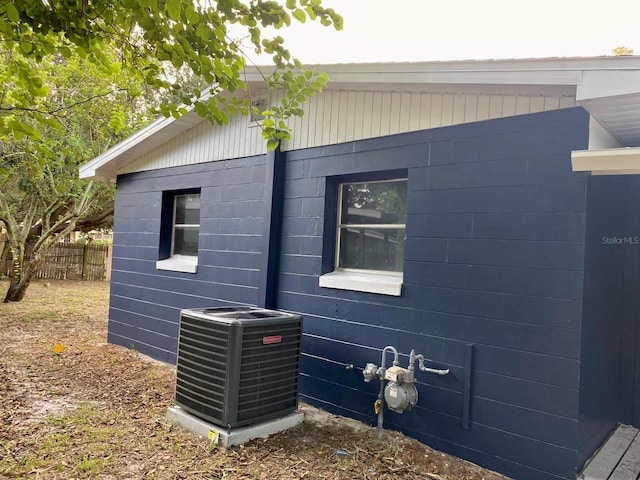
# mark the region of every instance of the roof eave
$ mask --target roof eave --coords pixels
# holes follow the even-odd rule
[[[593,78],[597,87],[601,82],[599,71],[624,71],[634,78],[624,83],[625,87],[634,83],[640,70],[640,56],[622,57],[568,58],[472,61],[350,64],[318,65],[307,67],[327,72],[332,85],[348,84],[352,85],[421,84],[428,85],[445,84],[534,86],[578,89],[577,95],[588,110],[590,102],[598,99],[598,92],[592,88],[593,83],[587,80]],[[80,178],[114,180],[116,174],[124,164],[157,147],[204,121],[192,111],[179,119],[163,118],[155,121],[84,165],[80,167]],[[264,77],[273,67],[248,67],[245,72],[245,81],[254,88],[264,84]],[[593,76],[584,72],[597,72]]]
[[[193,111],[191,111],[178,119],[171,117],[158,119],[80,167],[79,172],[79,178],[101,180],[115,178],[115,172],[126,162],[136,156],[136,150],[140,149],[143,143],[145,150],[161,145],[169,139],[174,137],[200,123],[205,120]]]
[[[636,174],[640,173],[640,147],[625,147],[623,148],[616,148],[593,150],[587,150],[573,151],[571,154],[572,166],[572,170],[576,172],[591,172],[592,175],[621,175]]]
[[[640,56],[627,56],[625,57],[587,57],[565,58],[490,60],[443,61],[388,63],[361,63],[314,65],[308,65],[307,68],[327,72],[332,83],[412,83],[418,81],[423,83],[474,84],[490,83],[502,85],[507,84],[566,85],[576,85],[581,82],[583,71],[640,70]],[[246,80],[250,82],[259,81],[274,70],[271,66],[247,67],[245,72]]]

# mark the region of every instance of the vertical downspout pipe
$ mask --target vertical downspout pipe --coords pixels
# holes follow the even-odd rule
[[[264,197],[263,229],[260,268],[260,279],[258,293],[257,306],[269,309],[277,309],[278,285],[282,223],[282,217],[284,198],[285,163],[283,154],[279,147],[275,150],[269,150],[266,155]]]

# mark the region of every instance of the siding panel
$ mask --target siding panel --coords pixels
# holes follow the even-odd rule
[[[467,92],[448,93],[364,90],[327,90],[312,98],[304,106],[305,116],[291,120],[292,140],[283,143],[282,150],[292,150],[351,141],[392,134],[466,123],[491,118],[497,118],[575,106],[575,97],[548,97],[521,95],[515,96]],[[259,126],[251,126],[247,118],[235,115],[225,127],[213,126],[204,121],[168,143],[130,163],[118,173],[126,173],[264,154],[266,150]],[[273,101],[278,101],[281,94],[274,94]]]

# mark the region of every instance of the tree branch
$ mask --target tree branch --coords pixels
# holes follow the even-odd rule
[[[112,95],[118,92],[129,91],[125,88],[118,88],[110,91],[94,95],[85,99],[73,103],[69,105],[62,106],[51,110],[44,110],[32,107],[26,107],[14,106],[8,107],[4,106],[0,106],[0,111],[4,111],[8,112],[13,111],[18,111],[35,113],[53,116],[57,118],[61,118],[58,112],[70,110],[81,105],[91,102],[96,99]]]

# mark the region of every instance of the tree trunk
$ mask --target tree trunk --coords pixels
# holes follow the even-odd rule
[[[11,275],[9,288],[4,299],[4,303],[13,302],[18,302],[24,299],[28,286],[40,268],[45,252],[41,250],[35,253],[31,245],[27,245],[22,251],[13,249],[13,269]]]
[[[10,285],[8,290],[4,299],[4,303],[13,302],[17,302],[22,301],[24,297],[31,280],[24,275],[16,279],[16,275],[12,275]]]

